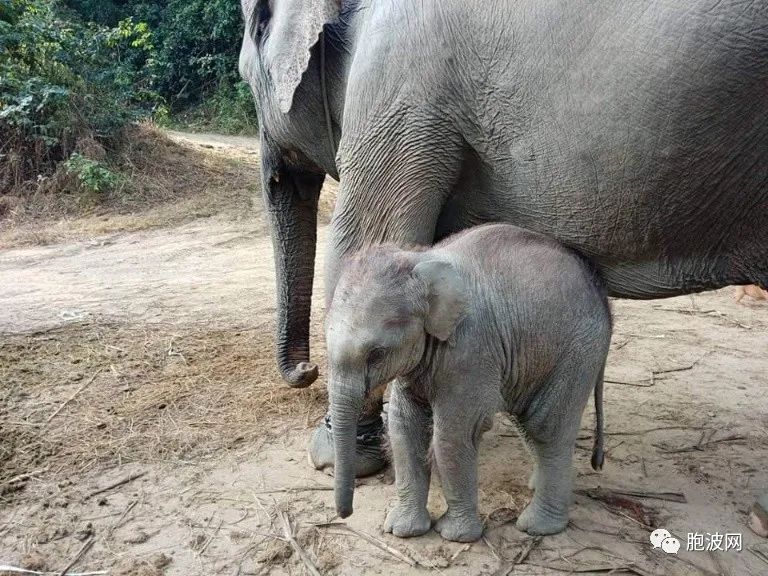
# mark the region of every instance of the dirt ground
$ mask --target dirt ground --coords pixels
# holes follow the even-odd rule
[[[391,471],[358,482],[354,515],[340,526],[334,516],[331,478],[308,466],[305,449],[312,429],[324,413],[326,398],[324,377],[306,391],[284,388],[273,365],[273,276],[270,241],[257,207],[236,218],[211,216],[168,227],[94,234],[87,226],[64,242],[4,249],[0,258],[0,563],[58,574],[74,559],[73,571],[145,576],[184,575],[310,574],[309,563],[321,574],[603,574],[756,576],[767,573],[768,544],[745,528],[746,513],[757,495],[768,486],[768,303],[734,304],[730,289],[658,302],[614,301],[615,331],[606,377],[607,459],[602,474],[589,469],[593,413],[586,413],[576,459],[576,497],[568,530],[557,536],[534,540],[514,529],[514,519],[531,496],[526,486],[531,464],[508,420],[500,415],[482,443],[480,479],[481,512],[488,518],[484,540],[469,546],[446,542],[434,533],[405,541],[380,532],[395,493]],[[249,169],[258,174],[256,143],[176,134],[171,136],[197,153],[253,155]],[[743,551],[685,551],[688,533],[742,533]],[[318,260],[313,328],[313,359],[322,366],[322,248]],[[677,556],[652,549],[647,536],[656,527],[664,527],[683,542]],[[436,481],[429,504],[434,516],[444,508]]]

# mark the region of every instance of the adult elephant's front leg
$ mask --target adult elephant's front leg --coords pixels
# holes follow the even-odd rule
[[[395,114],[377,121],[388,126],[346,127],[339,155],[342,159],[340,170],[341,186],[328,236],[325,269],[325,297],[327,309],[331,302],[344,258],[360,249],[375,243],[390,242],[406,245],[432,245],[435,235],[435,229],[446,199],[451,192],[462,167],[464,141],[444,119],[425,117],[423,111]],[[369,401],[358,424],[357,476],[371,475],[386,466],[385,454],[381,449],[381,436],[384,429],[381,418],[382,400],[378,398]],[[317,469],[333,468],[334,462],[333,423],[328,414],[313,434],[309,450],[310,460]],[[371,138],[376,133],[383,133],[387,138]]]
[[[363,477],[377,473],[386,466],[387,461],[382,446],[385,429],[381,415],[383,405],[381,396],[374,398],[370,398],[358,423],[357,430],[357,445],[355,459],[355,477]],[[329,471],[333,469],[335,460],[335,455],[332,420],[329,411],[323,420],[313,432],[309,447],[309,461],[316,469]]]

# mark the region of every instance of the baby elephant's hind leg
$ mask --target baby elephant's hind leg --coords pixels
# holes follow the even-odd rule
[[[583,411],[596,377],[590,370],[560,368],[550,382],[543,387],[540,398],[536,400],[535,411],[521,422],[527,433],[536,463],[534,481],[534,497],[516,521],[518,529],[537,535],[553,534],[562,531],[568,523],[568,510],[572,495],[572,469],[573,453]]]

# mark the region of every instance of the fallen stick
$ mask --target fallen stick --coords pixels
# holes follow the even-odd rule
[[[716,311],[712,309],[702,310],[688,309],[684,309],[661,307],[653,307],[654,310],[666,311],[671,312],[680,313],[690,315],[706,315]]]
[[[713,310],[708,313],[708,315],[715,315],[737,326],[747,330],[751,330],[752,326],[744,324],[736,320],[735,320],[720,312],[715,310]]]
[[[49,416],[45,422],[46,425],[64,409],[71,401],[91,384],[95,379],[103,370],[103,368],[99,368],[94,374],[69,397]]]
[[[650,380],[637,382],[625,381],[608,379],[604,379],[605,384],[606,383],[630,386],[637,387],[653,387],[655,384],[655,379],[651,378]],[[648,383],[642,383],[646,381]]]
[[[666,453],[683,453],[697,451],[703,451],[704,448],[710,445],[725,442],[731,442],[745,440],[747,436],[741,435],[733,435],[718,439],[712,439],[705,442],[700,441],[695,444],[676,448],[671,448],[658,444],[654,444],[652,445]]]
[[[533,549],[541,542],[542,538],[541,536],[537,536],[530,539],[525,547],[521,551],[519,555],[514,559],[509,567],[504,574],[504,576],[508,576],[512,572],[514,571],[516,566],[525,562]]]
[[[24,574],[30,574],[44,576],[55,575],[59,573],[51,572],[43,572],[26,569],[8,565],[0,565],[0,573],[5,572]],[[94,571],[77,573],[73,572],[68,572],[65,576],[91,576],[108,575],[108,571],[102,570],[104,571]]]
[[[11,484],[30,478],[47,471],[50,468],[46,467],[47,468],[40,469],[30,472],[21,474],[14,477],[6,481],[0,482],[0,486],[10,485]]]
[[[604,573],[611,574],[622,571],[641,576],[656,576],[655,574],[646,571],[632,564],[619,564],[591,566],[574,567],[544,563],[528,563],[528,565],[538,567],[565,573]]]
[[[140,478],[146,475],[146,471],[138,473],[132,474],[103,488],[99,489],[88,494],[85,498],[86,500],[94,496],[98,495],[116,488]]]
[[[757,545],[750,545],[747,549],[754,555],[759,559],[768,564],[768,550],[764,550],[760,549]]]
[[[643,498],[653,499],[681,503],[687,503],[687,499],[683,493],[673,492],[658,492],[623,490],[600,487],[596,489],[578,490],[574,492],[596,499],[602,500],[599,493],[603,492],[606,496],[611,494],[621,496]]]
[[[211,542],[220,530],[223,523],[223,520],[220,519],[218,526],[214,532],[214,533],[210,535],[198,553],[199,556],[201,557],[210,544]]]
[[[337,527],[342,528],[356,535],[376,547],[388,553],[399,560],[413,567],[417,566],[418,562],[396,549],[381,541],[363,532],[357,530],[349,526],[345,523],[339,522],[331,522],[315,524],[313,525],[319,528],[326,527]]]
[[[309,571],[314,576],[322,576],[306,553],[296,540],[293,534],[292,528],[287,513],[284,511],[280,511],[279,515],[283,524],[283,530],[285,538],[297,553]]]
[[[598,489],[596,490],[588,490],[580,492],[590,498],[603,504],[608,511],[630,519],[638,524],[647,528],[655,524],[656,511],[646,507],[639,501],[608,491]]]
[[[94,544],[94,538],[92,535],[83,545],[73,559],[57,576],[67,576],[69,570],[77,564],[77,563]]]
[[[308,486],[300,486],[298,487],[292,487],[269,489],[262,490],[254,492],[254,494],[261,494],[284,493],[296,492],[313,491],[331,491],[335,488],[331,486],[320,486],[316,487]]]
[[[658,431],[675,430],[701,430],[704,428],[698,427],[692,427],[676,425],[668,426],[656,427],[638,431],[624,431],[604,432],[605,435],[629,436],[634,435],[643,435],[649,433]]]

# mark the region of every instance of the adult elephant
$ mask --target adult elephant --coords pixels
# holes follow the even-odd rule
[[[505,221],[548,234],[593,260],[613,297],[660,298],[736,284],[768,282],[768,3],[731,0],[603,0],[490,0],[481,4],[470,0],[242,0],[246,24],[240,67],[259,102],[264,199],[271,221],[277,276],[278,310],[277,352],[279,368],[290,386],[305,387],[317,377],[317,367],[309,361],[309,321],[315,247],[317,201],[325,173],[342,182],[327,244],[326,301],[332,296],[341,257],[373,241],[429,244],[455,231],[487,221]],[[317,467],[333,465],[332,427],[355,424],[326,421],[314,434],[310,454]],[[373,472],[384,463],[370,434],[359,435],[358,475]],[[375,431],[380,406],[373,405],[358,431]]]

